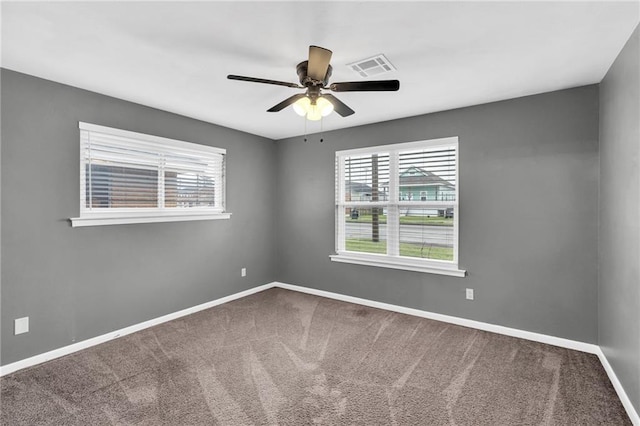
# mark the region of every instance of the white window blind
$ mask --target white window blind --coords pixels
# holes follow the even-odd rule
[[[336,152],[336,253],[331,260],[418,271],[444,273],[449,275],[464,276],[464,271],[458,270],[458,138],[446,138],[435,140],[406,143],[341,151]]]
[[[72,220],[73,226],[80,226],[125,223],[229,218],[229,214],[225,212],[225,150],[207,146],[105,127],[80,122],[80,217]]]

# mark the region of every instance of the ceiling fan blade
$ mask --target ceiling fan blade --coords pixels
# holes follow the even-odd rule
[[[324,98],[332,104],[336,113],[343,117],[349,116],[355,113],[353,110],[333,95],[329,94],[322,94],[323,99]]]
[[[395,91],[399,90],[400,83],[399,80],[380,80],[378,81],[345,82],[332,83],[329,87],[330,90],[336,92],[371,91]]]
[[[305,94],[296,94],[286,99],[278,104],[267,110],[267,112],[277,112],[294,103],[298,100],[306,96]]]
[[[311,79],[319,81],[324,81],[325,79],[332,54],[332,51],[324,48],[311,45],[313,46],[309,46],[309,54],[307,74]]]
[[[277,85],[295,88],[304,88],[304,87],[294,83],[284,82],[272,80],[258,78],[248,77],[236,75],[228,75],[227,78],[231,80],[235,80],[251,82]]]

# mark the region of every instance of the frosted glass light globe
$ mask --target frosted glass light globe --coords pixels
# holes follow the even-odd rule
[[[306,96],[298,100],[293,104],[293,108],[296,113],[301,116],[305,116],[306,115],[309,108],[311,100]]]
[[[326,99],[322,97],[321,97],[316,100],[318,109],[319,109],[321,114],[323,117],[327,116],[332,112],[334,108],[333,104]]]

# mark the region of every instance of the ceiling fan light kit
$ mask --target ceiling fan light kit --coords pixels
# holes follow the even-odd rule
[[[329,64],[332,54],[330,50],[316,46],[310,46],[308,60],[298,64],[296,68],[300,84],[236,75],[228,75],[227,79],[275,85],[300,89],[306,89],[305,93],[293,95],[266,111],[271,112],[278,112],[292,104],[296,113],[305,117],[309,120],[316,121],[329,114],[335,110],[340,116],[345,117],[354,114],[353,110],[337,98],[331,94],[322,92],[322,90],[329,90],[335,92],[374,91],[397,91],[399,87],[399,80],[387,80],[348,82],[328,83],[333,67]]]
[[[313,102],[309,97],[305,96],[294,103],[293,108],[298,115],[306,117],[308,120],[315,121],[319,120],[323,117],[328,116],[334,109],[333,105],[323,97],[319,97]]]

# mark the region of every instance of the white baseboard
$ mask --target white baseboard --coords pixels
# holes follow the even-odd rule
[[[144,329],[206,309],[238,299],[264,290],[274,287],[274,283],[270,283],[256,287],[189,308],[159,317],[121,329],[98,336],[40,354],[9,364],[0,367],[0,377],[28,367],[32,366],[70,354]]]
[[[602,364],[628,415],[635,426],[640,426],[640,418],[634,407],[603,352],[598,345],[532,332],[462,318],[434,313],[426,311],[359,298],[326,291],[278,282],[274,282],[272,286],[309,294],[381,309],[410,315],[454,324],[538,342],[597,355]]]
[[[598,356],[634,426],[640,426],[640,419],[624,389],[600,347],[596,345],[553,336],[506,327],[463,318],[440,314],[336,293],[305,287],[278,282],[272,282],[218,299],[105,334],[15,362],[0,367],[0,377],[16,371],[67,355],[147,328],[256,293],[275,287],[381,309],[449,323],[524,339],[594,354]]]
[[[640,417],[638,413],[635,409],[613,369],[601,348],[598,348],[597,355],[603,366],[626,411],[634,426],[640,426]]]
[[[422,310],[384,303],[356,297],[288,284],[276,282],[274,286],[282,288],[329,298],[386,310],[463,326],[467,327],[525,339],[594,354],[598,354],[599,348],[597,345],[562,338],[553,336],[511,328],[468,319],[430,312]]]

